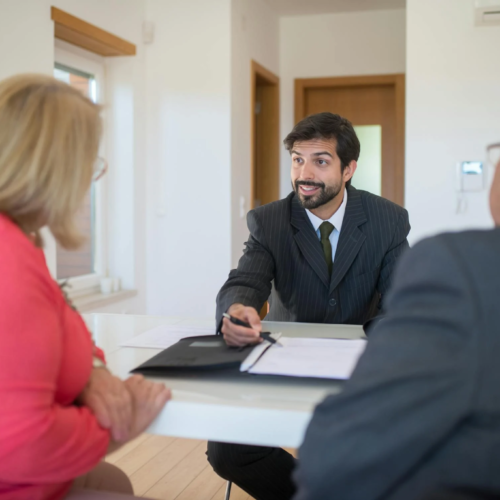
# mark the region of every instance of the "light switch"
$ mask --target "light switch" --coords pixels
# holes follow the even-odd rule
[[[246,214],[246,201],[244,196],[240,196],[239,202],[239,215],[241,219],[245,218]]]

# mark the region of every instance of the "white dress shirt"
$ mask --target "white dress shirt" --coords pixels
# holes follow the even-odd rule
[[[334,229],[330,235],[329,238],[332,248],[332,263],[334,260],[337,247],[346,207],[347,201],[347,190],[345,189],[342,203],[336,212],[332,216],[328,221],[334,226]],[[306,208],[306,212],[314,228],[319,239],[321,238],[319,228],[321,224],[325,221],[315,215]]]

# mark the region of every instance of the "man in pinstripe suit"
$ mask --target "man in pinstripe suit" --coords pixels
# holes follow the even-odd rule
[[[270,308],[266,320],[323,323],[363,324],[377,314],[390,284],[395,263],[404,250],[408,249],[407,236],[410,228],[407,211],[392,202],[364,191],[359,191],[349,184],[357,166],[360,149],[359,141],[349,120],[330,113],[321,113],[306,118],[297,124],[284,142],[292,160],[291,179],[294,190],[288,197],[250,211],[247,218],[250,235],[237,269],[231,271],[217,298],[217,320],[220,330],[228,344],[236,346],[259,342],[260,320],[258,312],[268,298]],[[296,460],[289,454],[279,449],[209,442],[208,458],[218,475],[234,482],[258,500],[290,498],[295,490],[290,476]],[[249,323],[253,329],[237,326],[221,318],[224,311]]]

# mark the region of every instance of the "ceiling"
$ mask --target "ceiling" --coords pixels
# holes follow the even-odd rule
[[[406,7],[406,0],[265,0],[272,9],[280,16],[308,15],[329,13],[393,9],[401,9]]]

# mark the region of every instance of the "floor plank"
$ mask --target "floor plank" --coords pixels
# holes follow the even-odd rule
[[[143,464],[143,466],[130,476],[134,489],[135,494],[139,496],[143,495],[150,490],[182,460],[202,444],[206,448],[206,441],[182,439],[174,439],[172,443],[160,453],[155,456],[154,458]],[[162,499],[165,497],[149,494],[149,497]],[[185,483],[183,486],[184,489],[189,483]],[[170,495],[164,498],[172,498]]]
[[[231,490],[230,500],[255,500],[251,496],[236,485],[233,484]],[[212,496],[210,500],[224,500],[225,497],[226,485],[227,482],[225,480],[223,486]]]
[[[168,500],[177,498],[182,492],[207,466],[207,461],[205,453],[206,447],[206,442],[202,442],[195,447],[193,451],[180,461],[151,488],[144,495],[151,498]]]
[[[130,477],[146,463],[160,453],[174,441],[174,438],[162,436],[156,436],[150,435],[148,438],[115,462],[115,465],[121,469]]]
[[[226,485],[226,481],[216,475],[207,461],[205,453],[206,449],[206,441],[175,438],[145,434],[137,438],[106,457],[106,461],[115,464],[128,474],[134,487],[135,494],[156,500],[224,500]],[[231,500],[253,500],[253,498],[234,484],[231,493]]]
[[[211,466],[208,463],[201,473],[182,491],[180,495],[176,497],[176,500],[210,499],[220,488],[227,483],[214,472]],[[221,500],[225,499],[223,495],[220,499]]]
[[[248,495],[247,493],[237,486],[233,484],[231,491],[231,493],[230,500],[254,500],[252,496]],[[224,499],[224,496],[221,498]]]
[[[105,461],[113,464],[117,462],[121,458],[128,453],[134,449],[147,439],[150,436],[144,432],[132,441],[124,445],[114,452],[106,456]]]
[[[210,500],[224,500],[225,497],[224,496],[226,488],[226,482],[224,482],[224,483],[214,494],[211,498]]]

